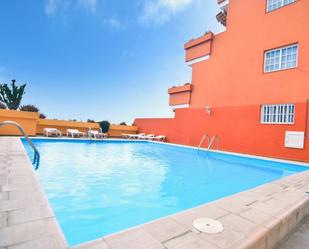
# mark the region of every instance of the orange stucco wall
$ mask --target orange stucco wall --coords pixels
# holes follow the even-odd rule
[[[221,136],[221,150],[309,162],[309,145],[308,138],[305,139],[305,149],[292,149],[284,147],[284,137],[286,131],[305,131],[305,124],[309,122],[306,112],[306,101],[309,97],[309,28],[309,1],[301,0],[266,14],[266,0],[230,0],[227,9],[227,30],[212,37],[210,58],[192,65],[192,83],[193,87],[189,108],[176,110],[175,118],[169,119],[136,119],[135,123],[141,132],[166,135],[169,142],[198,146],[204,133]],[[297,68],[269,73],[263,73],[264,59],[264,52],[267,50],[295,43],[299,43],[298,62]],[[295,104],[295,125],[286,125],[260,124],[260,110],[262,104],[288,104],[289,102]],[[194,53],[204,54],[203,49],[196,46]],[[205,106],[210,106],[212,114],[207,114]],[[203,37],[188,42],[190,43],[202,41]],[[184,46],[188,53],[188,43]]]
[[[212,33],[208,33],[203,36],[199,38],[192,40],[185,44],[186,56],[185,55],[186,62],[211,54],[212,43],[213,35]]]
[[[42,129],[50,127],[59,129],[65,136],[67,128],[68,129],[78,129],[78,130],[83,132],[87,132],[90,127],[93,130],[99,130],[100,128],[99,124],[97,123],[75,122],[74,122],[59,120],[39,119],[38,122],[37,130],[37,134],[42,135],[44,130]],[[120,137],[124,133],[132,134],[136,134],[137,130],[137,127],[133,126],[114,125],[110,125],[110,130],[109,128],[108,135],[111,137]]]
[[[22,125],[28,135],[33,136],[37,135],[36,134],[37,121],[39,117],[38,113],[20,111],[10,110],[0,110],[0,122],[3,121],[14,121]],[[0,135],[22,135],[20,131],[15,127],[10,125],[8,125],[0,127]]]
[[[63,134],[64,135],[66,134],[66,130],[69,129],[77,129],[82,132],[87,132],[89,128],[93,129],[94,130],[98,130],[100,127],[98,123],[77,122],[75,122],[60,120],[40,119],[38,121],[37,130],[37,134],[42,135],[43,133],[44,128],[56,128],[60,130]]]
[[[184,104],[188,104],[190,103],[190,99],[191,93],[189,92],[179,92],[181,93],[171,94],[170,93],[169,101],[169,105],[172,106]]]
[[[139,128],[139,132],[159,134],[166,135],[169,142],[197,146],[205,133],[211,136],[216,135],[220,136],[220,150],[250,154],[264,156],[309,162],[309,152],[308,154],[309,143],[308,138],[305,143],[305,150],[284,148],[285,131],[304,131],[305,127],[304,119],[306,107],[306,103],[297,103],[296,108],[295,125],[272,125],[260,124],[260,106],[256,105],[242,107],[218,107],[212,109],[212,114],[208,115],[205,110],[200,108],[192,109],[177,109],[175,118],[165,119],[136,119],[135,123]],[[203,147],[207,146],[207,141]]]
[[[190,84],[186,84],[186,85],[175,87],[173,87],[168,90],[169,96],[169,105],[172,106],[184,104],[190,104],[191,94],[192,89],[192,85]]]
[[[309,98],[309,14],[309,0],[299,0],[294,3],[266,14],[266,0],[234,0],[228,5],[227,31],[213,37],[212,52],[209,60],[194,64],[192,68],[192,83],[194,87],[191,98],[191,108],[202,108],[208,105],[215,107],[220,106],[258,105],[264,103],[279,103],[302,102]],[[299,62],[297,68],[288,70],[263,74],[264,51],[298,42],[299,44]]]
[[[64,136],[66,133],[66,129],[77,129],[83,132],[87,132],[90,127],[93,130],[99,130],[100,128],[99,123],[75,122],[61,120],[39,119],[39,113],[8,110],[0,110],[0,121],[14,121],[22,125],[25,130],[27,134],[31,136],[42,135],[44,128],[56,128],[60,130]],[[130,134],[136,134],[138,130],[136,126],[110,125],[110,128],[108,134],[111,137],[121,137],[123,133]],[[22,135],[16,127],[7,125],[0,128],[0,135],[4,136],[9,135]]]
[[[136,126],[132,126],[118,125],[110,125],[110,130],[109,128],[108,135],[111,137],[121,137],[123,133],[124,134],[136,134],[138,129]]]

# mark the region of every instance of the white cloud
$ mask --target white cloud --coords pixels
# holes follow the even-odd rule
[[[140,20],[144,23],[148,24],[151,23],[155,23],[160,24],[165,22],[169,20],[172,16],[181,11],[182,11],[196,0],[148,0],[145,2],[143,15],[142,15]]]
[[[52,16],[54,14],[59,10],[66,9],[68,6],[70,1],[68,0],[47,0],[45,7],[45,12],[48,16]]]
[[[94,13],[96,13],[97,4],[97,0],[78,0],[77,5],[78,7],[87,9],[88,10]]]
[[[93,13],[96,13],[97,5],[97,0],[46,0],[45,9],[45,14],[46,12],[47,16],[51,16],[57,13],[58,12],[65,11],[71,6],[76,7],[81,9],[85,9]]]
[[[114,29],[118,30],[123,28],[123,26],[119,20],[120,19],[118,19],[114,17],[112,17],[104,19],[104,23],[111,27],[113,29]]]

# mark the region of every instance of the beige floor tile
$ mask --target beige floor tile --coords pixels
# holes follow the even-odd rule
[[[110,248],[107,244],[106,242],[105,242],[101,239],[93,241],[86,243],[84,243],[80,245],[75,246],[69,249],[110,249]]]
[[[13,245],[22,243],[33,240],[36,240],[49,234],[57,234],[58,231],[57,231],[51,227],[50,223],[51,219],[45,219],[47,220],[43,220],[25,223],[18,225],[17,225],[6,227],[0,230],[0,246],[11,246]]]
[[[120,233],[114,235],[108,236],[104,239],[111,248],[112,249],[164,249],[163,245],[157,240],[145,231],[137,228]]]
[[[45,236],[41,238],[23,243],[11,246],[6,249],[67,249],[67,245],[62,241],[61,237],[54,235],[48,235],[50,236]],[[101,248],[104,249],[106,248]]]
[[[264,213],[256,209],[252,208],[248,209],[250,210],[245,210],[245,211],[240,213],[239,215],[242,217],[247,219],[256,224],[263,225],[269,221],[271,219],[275,219],[271,215]]]
[[[223,232],[216,234],[211,234],[201,233],[200,236],[208,242],[217,246],[220,248],[225,249],[229,248],[232,243],[235,243],[244,239],[244,235],[233,230],[229,227],[224,227],[224,228]]]
[[[183,236],[176,238],[165,243],[165,247],[168,249],[219,249],[218,247],[204,240],[201,236],[191,232]]]
[[[258,229],[259,227],[259,226],[248,220],[237,215],[233,214],[230,214],[218,219],[223,225],[231,228],[237,232],[243,234],[247,234],[251,232],[255,229]]]
[[[235,213],[236,214],[244,211],[249,209],[250,208],[246,205],[242,204],[242,203],[237,201],[230,198],[228,199],[224,199],[214,203],[214,205],[223,209],[229,212]]]
[[[48,205],[43,205],[39,206],[36,206],[28,208],[16,210],[8,212],[8,225],[14,225],[23,223],[42,219],[47,218],[54,217],[53,211],[51,209]]]
[[[142,226],[142,229],[146,230],[147,232],[153,236],[153,237],[161,242],[169,240],[177,236],[179,236],[189,231],[189,229],[178,223],[173,219],[171,218],[164,218],[157,221]]]
[[[198,218],[205,217],[211,218],[213,219],[217,219],[226,215],[230,213],[229,212],[221,208],[214,205],[206,205],[204,206],[198,207],[190,210],[173,215],[171,217],[179,223],[183,225],[187,228],[192,229],[192,225],[194,220]]]

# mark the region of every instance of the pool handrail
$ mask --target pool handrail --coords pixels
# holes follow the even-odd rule
[[[199,144],[198,149],[199,151],[205,139],[206,138],[207,138],[208,144],[209,146],[210,142],[210,138],[211,139],[209,135],[208,134],[204,134]]]
[[[215,140],[217,141],[217,150],[219,150],[220,138],[218,135],[214,135],[211,140],[208,146],[207,151],[209,151],[212,145]]]
[[[13,121],[4,121],[0,122],[0,127],[6,125],[12,125],[18,128],[19,130],[23,135],[30,146],[34,151],[34,156],[33,163],[35,166],[35,170],[37,170],[39,166],[40,157],[40,153],[39,152],[33,143],[30,139],[23,127],[18,123]]]

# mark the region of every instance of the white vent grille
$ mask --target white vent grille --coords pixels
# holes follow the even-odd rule
[[[285,138],[285,147],[289,148],[293,148],[302,149],[304,148],[304,132],[286,131]]]

